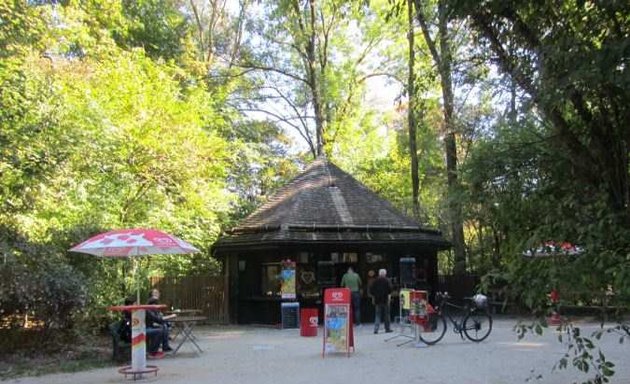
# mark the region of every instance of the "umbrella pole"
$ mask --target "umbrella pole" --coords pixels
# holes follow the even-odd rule
[[[133,257],[133,266],[134,272],[133,270],[134,281],[136,285],[136,294],[137,298],[136,302],[138,305],[141,304],[140,299],[140,286],[138,282],[138,278],[137,274],[138,266],[137,258]]]

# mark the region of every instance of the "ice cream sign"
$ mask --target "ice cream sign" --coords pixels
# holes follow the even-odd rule
[[[334,304],[350,304],[350,291],[345,288],[331,288],[325,290],[325,303]]]
[[[350,304],[351,300],[351,291],[347,288],[329,288],[324,291],[324,335],[322,353],[322,358],[328,353],[341,352],[345,353],[349,356],[350,350],[354,351],[354,342],[352,324],[352,313]],[[308,320],[311,322],[317,322],[317,316]]]

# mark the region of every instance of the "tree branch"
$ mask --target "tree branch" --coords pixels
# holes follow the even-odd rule
[[[441,66],[441,57],[437,49],[436,44],[431,35],[427,24],[426,19],[422,10],[422,4],[420,0],[415,0],[416,13],[416,17],[420,25],[428,47],[438,68],[442,67]]]
[[[292,79],[303,83],[309,85],[307,80],[299,76],[277,68],[249,63],[243,63],[239,64],[236,64],[237,67],[247,69],[258,70],[266,72],[273,72]]]

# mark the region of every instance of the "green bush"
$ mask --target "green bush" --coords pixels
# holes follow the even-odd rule
[[[12,328],[19,328],[25,325],[23,320],[25,316],[33,317],[37,326],[45,330],[51,329],[68,330],[73,328],[76,316],[85,306],[87,299],[87,291],[84,276],[72,267],[53,258],[47,258],[48,254],[41,257],[36,260],[30,259],[28,263],[21,262],[12,257],[8,257],[0,267],[0,306],[5,327]]]

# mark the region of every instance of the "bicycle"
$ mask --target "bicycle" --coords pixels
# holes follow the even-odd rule
[[[464,335],[470,340],[474,342],[480,342],[486,339],[492,331],[492,318],[487,310],[487,298],[483,295],[476,295],[473,297],[465,298],[468,303],[463,306],[456,305],[449,301],[450,298],[447,292],[442,293],[438,292],[436,295],[436,305],[432,308],[428,306],[426,323],[420,326],[419,338],[428,345],[433,345],[440,341],[446,333],[447,327],[447,317],[451,322],[455,333],[459,333],[463,340]],[[462,314],[460,321],[450,313],[450,308],[457,308]]]

